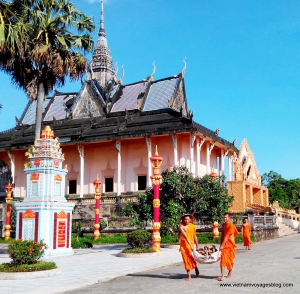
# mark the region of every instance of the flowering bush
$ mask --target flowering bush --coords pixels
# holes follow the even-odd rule
[[[37,263],[38,259],[42,256],[44,252],[48,247],[42,240],[40,242],[36,242],[32,240],[13,240],[9,245],[7,251],[7,252],[12,260],[11,263],[12,265],[31,264]]]

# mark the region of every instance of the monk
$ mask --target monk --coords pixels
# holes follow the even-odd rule
[[[219,281],[223,281],[225,278],[224,274],[226,266],[228,270],[227,278],[231,278],[232,270],[234,265],[235,251],[236,248],[235,239],[238,234],[238,232],[236,228],[230,221],[230,217],[228,213],[225,213],[223,217],[224,221],[224,223],[222,226],[221,245],[220,243],[221,259],[220,263],[221,273],[221,277],[218,278]]]
[[[179,229],[180,233],[180,247],[179,251],[181,252],[185,268],[187,272],[188,277],[184,280],[191,281],[191,277],[190,270],[195,269],[196,276],[199,276],[199,271],[196,264],[195,260],[193,258],[192,254],[195,243],[196,245],[196,249],[198,249],[198,240],[196,234],[196,226],[191,222],[195,221],[193,216],[189,214],[184,214],[180,219],[180,225]]]
[[[244,245],[246,248],[246,250],[250,250],[250,247],[252,243],[250,238],[251,232],[251,225],[248,220],[248,218],[244,218],[242,227],[241,232],[241,233],[243,237]]]

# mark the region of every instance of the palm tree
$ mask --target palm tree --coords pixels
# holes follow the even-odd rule
[[[64,85],[68,76],[73,80],[77,80],[85,74],[87,67],[87,63],[85,58],[82,53],[91,51],[93,47],[93,40],[89,33],[94,32],[94,23],[92,19],[74,7],[74,4],[66,0],[12,0],[11,9],[19,15],[23,23],[30,24],[30,29],[27,34],[28,39],[23,45],[23,54],[9,53],[9,57],[4,62],[0,63],[0,68],[4,70],[10,75],[12,80],[15,85],[25,90],[30,99],[37,99],[35,139],[39,137],[41,130],[43,100],[54,87],[58,87]],[[72,32],[77,31],[77,34]]]
[[[18,15],[11,6],[11,2],[0,0],[0,62],[2,62],[5,57],[4,55],[7,51],[15,53],[18,52],[22,52],[23,45],[26,40],[27,36],[27,32],[29,28],[30,24],[23,23],[20,19]]]

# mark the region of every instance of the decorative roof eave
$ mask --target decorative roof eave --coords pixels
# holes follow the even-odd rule
[[[233,150],[233,151],[238,153],[239,151],[239,149],[232,143],[222,138],[216,134],[216,133],[209,129],[195,122],[193,122],[193,124],[195,127],[195,131],[199,131],[199,132],[215,141],[220,143]]]

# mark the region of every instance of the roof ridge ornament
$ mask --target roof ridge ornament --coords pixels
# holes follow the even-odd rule
[[[123,83],[123,79],[125,75],[125,72],[123,64],[122,66],[122,75],[118,81],[118,82],[121,86]]]
[[[145,79],[142,81],[153,81],[153,78],[156,72],[156,69],[155,62],[154,60],[152,64],[153,66],[153,70],[150,76],[149,76]]]
[[[181,72],[183,78],[186,70],[186,57],[184,57],[183,62],[184,62],[184,66]]]
[[[154,79],[154,76],[156,72],[156,69],[155,62],[154,60],[152,64],[153,66],[153,73],[152,71],[150,78],[151,76],[151,81],[155,80]]]
[[[115,73],[115,77],[117,77],[118,73],[118,65],[116,61],[115,66],[115,70],[114,68]]]

